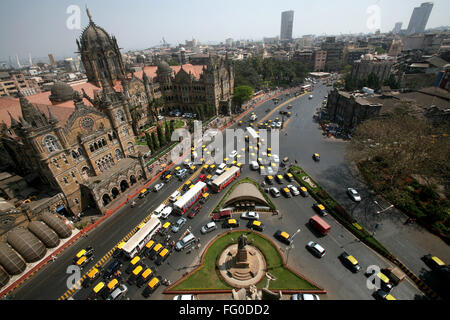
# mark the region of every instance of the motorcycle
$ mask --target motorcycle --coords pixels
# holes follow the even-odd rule
[[[134,200],[131,204],[131,208],[135,207],[136,206],[136,202]]]

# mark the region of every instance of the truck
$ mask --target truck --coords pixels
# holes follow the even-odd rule
[[[257,134],[255,130],[253,128],[249,127],[246,128],[246,129],[248,133],[249,138],[251,138],[255,143],[259,142],[259,134]]]
[[[214,214],[212,218],[212,220],[218,222],[216,221],[224,220],[231,217],[231,210],[223,210],[219,212]]]
[[[325,235],[329,233],[331,229],[330,225],[327,223],[322,219],[318,216],[316,215],[312,217],[311,217],[309,221],[309,224],[316,230],[323,235]]]

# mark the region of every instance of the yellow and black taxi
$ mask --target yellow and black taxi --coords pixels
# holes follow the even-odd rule
[[[286,179],[290,182],[292,182],[294,180],[294,176],[290,173],[289,172],[285,174]]]
[[[210,165],[206,164],[204,166],[203,164],[202,171],[203,172],[209,172],[209,166]]]
[[[149,190],[144,188],[144,189],[141,190],[138,196],[139,199],[141,199],[145,197],[149,194]]]
[[[159,266],[160,265],[167,259],[170,254],[170,250],[166,248],[163,248],[158,254],[155,261],[155,264]]]
[[[361,268],[358,261],[351,255],[346,252],[343,252],[339,257],[343,264],[347,267],[353,272],[355,273],[359,272]]]
[[[148,298],[160,285],[160,279],[156,278],[158,277],[153,277],[148,283],[142,294],[145,298]]]
[[[247,223],[247,228],[258,231],[262,232],[264,229],[264,225],[261,221],[257,220],[252,220]]]
[[[291,198],[292,196],[292,194],[289,188],[287,187],[282,188],[281,190],[283,194],[286,198]]]
[[[146,282],[150,280],[152,275],[153,275],[153,271],[149,268],[146,268],[141,274],[139,278],[137,280],[137,285],[138,287],[142,287]]]
[[[308,197],[309,194],[307,188],[303,186],[302,185],[299,189],[300,194],[304,197]]]
[[[126,270],[126,273],[130,274],[134,268],[135,268],[140,264],[138,263],[142,260],[141,259],[139,256],[135,256],[130,262]]]
[[[327,216],[328,213],[326,209],[322,204],[318,203],[314,203],[313,205],[313,209],[318,213],[323,216]]]
[[[94,267],[86,274],[86,278],[84,279],[82,284],[84,288],[86,288],[90,286],[94,281],[100,277],[101,273],[99,269],[95,267]]]
[[[231,219],[226,219],[223,224],[223,227],[226,228],[234,228],[239,227],[239,220],[234,218],[229,218]]]
[[[162,179],[166,182],[168,182],[172,180],[173,176],[171,174],[169,174],[167,175]]]
[[[375,274],[375,270],[371,270],[371,272],[366,272],[366,276],[370,276],[374,275],[374,277],[372,279],[372,283],[376,284],[378,281],[378,283],[383,291],[390,292],[392,289],[394,285],[390,280],[388,276],[381,271]]]
[[[182,188],[182,191],[187,191],[192,183],[189,179],[188,181],[186,181]]]
[[[108,282],[107,286],[106,284],[106,289],[102,292],[103,298],[105,298],[106,299],[120,284],[118,280],[118,279],[115,278]]]
[[[142,272],[144,269],[145,268],[141,265],[137,265],[133,270],[130,276],[127,281],[128,284],[133,285],[135,284],[139,276]]]
[[[104,282],[100,282],[96,284],[92,290],[92,292],[88,298],[88,300],[97,300],[103,298],[103,295],[102,295],[105,290],[107,290],[106,286]]]
[[[171,224],[168,220],[167,222],[166,222],[162,225],[160,231],[158,232],[162,235],[167,234],[169,232]]]
[[[79,267],[82,270],[89,262],[93,260],[94,257],[93,252],[91,252],[83,255],[76,261],[75,265]]]
[[[276,179],[279,184],[283,184],[284,180],[283,175],[279,174],[277,176],[276,174]]]
[[[75,264],[80,258],[86,255],[93,254],[94,252],[94,251],[93,247],[90,246],[86,248],[81,250],[77,253],[73,259],[73,263]]]
[[[149,256],[148,255],[155,244],[155,241],[153,240],[149,240],[151,241],[148,241],[143,250],[144,250],[142,254],[145,256]]]
[[[159,244],[156,244],[149,254],[149,259],[154,260],[156,256],[163,248],[162,244],[161,243],[157,243]]]
[[[292,239],[288,232],[283,231],[279,230],[275,232],[274,237],[281,242],[286,244],[289,245],[292,243]]]
[[[268,184],[273,185],[274,181],[273,183],[274,179],[273,176],[269,175],[270,176],[266,176],[266,180]]]
[[[423,255],[422,259],[428,267],[429,267],[434,271],[438,270],[445,267],[447,265],[441,259],[436,256],[431,254],[428,254],[424,256]]]
[[[206,192],[206,193],[203,194],[200,200],[201,203],[203,204],[207,202],[210,197],[210,194]]]
[[[375,298],[378,300],[386,300],[390,301],[397,300],[393,295],[388,292],[387,292],[383,290],[379,289],[374,294]]]
[[[314,153],[312,157],[314,161],[320,161],[320,155],[318,153]]]

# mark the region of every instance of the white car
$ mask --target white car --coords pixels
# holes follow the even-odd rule
[[[361,201],[361,197],[357,191],[353,188],[348,188],[347,191],[347,193],[352,200],[356,202],[360,202]]]
[[[310,94],[309,99],[313,99],[313,95],[311,95]]]
[[[195,296],[191,294],[185,294],[183,295],[177,295],[173,297],[173,300],[196,300]]]
[[[316,294],[293,294],[291,298],[291,300],[320,300],[319,296]]]
[[[154,190],[156,192],[160,191],[164,186],[164,183],[157,183],[159,184],[155,185]]]
[[[234,150],[230,153],[229,158],[233,158],[236,157],[237,153],[237,152],[238,151]]]
[[[247,212],[243,212],[241,215],[241,219],[254,220],[259,220],[259,214],[255,212],[251,211]]]
[[[322,258],[325,254],[326,250],[320,245],[317,243],[313,241],[311,241],[307,243],[306,248],[315,255],[320,258]]]
[[[251,169],[254,170],[259,170],[259,166],[257,162],[256,161],[252,161],[250,164]]]
[[[279,156],[275,154],[273,156],[272,154],[272,159],[275,163],[279,163],[280,161]]]
[[[165,207],[161,213],[161,218],[163,219],[167,219],[170,214],[172,213],[173,209],[171,206],[166,206],[168,207]]]
[[[291,192],[293,196],[297,196],[301,193],[300,192],[296,186],[292,185],[287,185],[287,189],[288,187]]]
[[[271,166],[267,167],[267,171],[266,169],[267,175],[273,176],[274,174],[274,172]]]
[[[272,195],[272,196],[276,198],[280,197],[280,195],[281,195],[279,190],[277,188],[273,187],[271,187],[269,191]]]
[[[217,224],[216,226],[215,222],[209,222],[209,223],[202,227],[201,229],[201,233],[204,234],[211,232],[217,229]]]

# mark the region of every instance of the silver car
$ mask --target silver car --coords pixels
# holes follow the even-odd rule
[[[184,224],[186,223],[187,219],[183,217],[181,218],[174,224],[172,228],[172,232],[177,233]]]
[[[306,248],[312,253],[318,257],[321,258],[325,255],[326,250],[320,245],[317,243],[313,241],[311,241],[307,243]]]
[[[202,227],[201,229],[201,233],[204,234],[211,232],[217,229],[217,224],[216,226],[215,222],[209,222],[209,223]]]
[[[156,192],[160,191],[164,186],[164,183],[157,183],[159,184],[155,185],[154,190]]]
[[[291,192],[293,196],[297,196],[301,193],[300,192],[294,185],[287,185],[287,189],[288,187]]]
[[[357,191],[353,188],[348,188],[347,191],[347,193],[352,200],[356,202],[360,202],[361,201],[361,197]]]
[[[259,220],[259,214],[255,212],[251,211],[247,212],[243,212],[241,215],[242,220],[243,219],[250,220]]]

